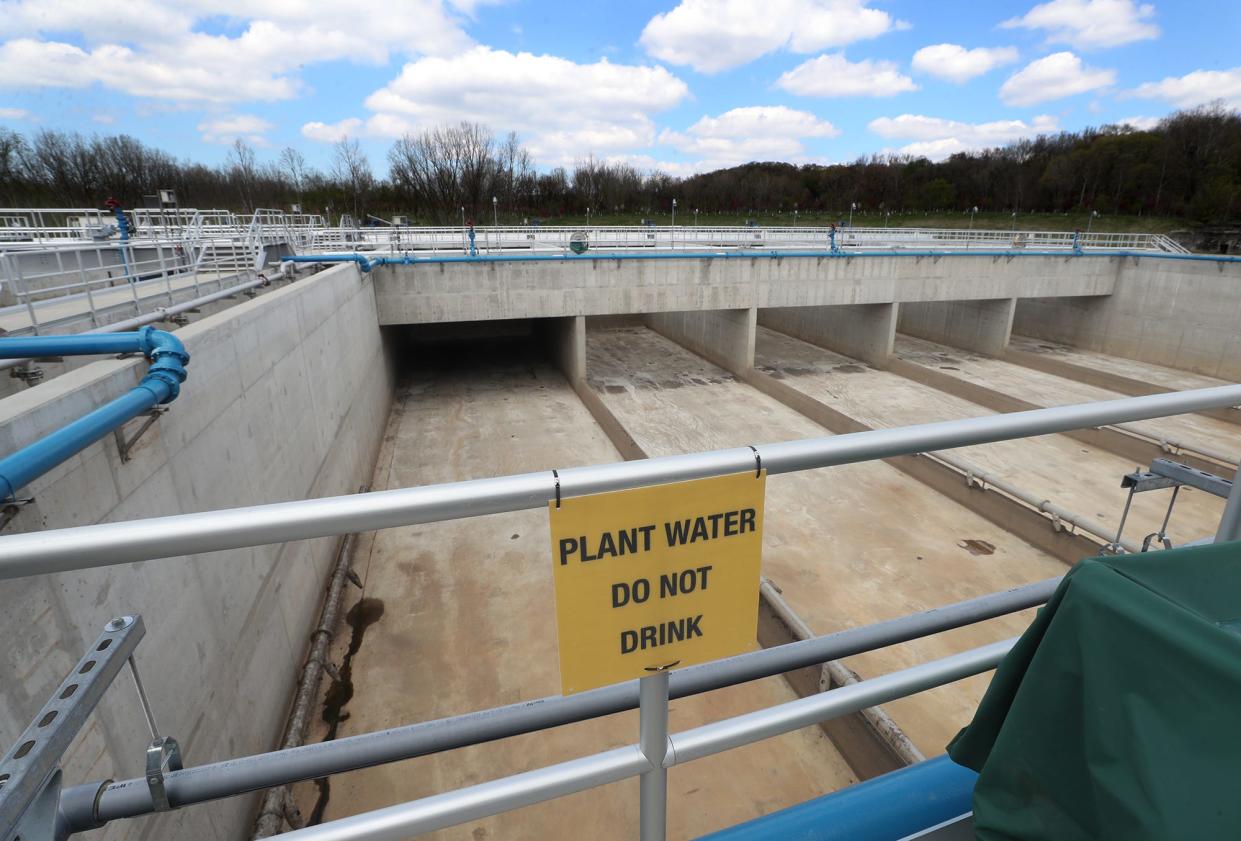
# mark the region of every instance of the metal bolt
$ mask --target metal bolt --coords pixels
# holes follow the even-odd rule
[[[113,619],[106,624],[105,630],[109,632],[115,632],[129,627],[133,623],[134,618],[128,615],[124,615]]]

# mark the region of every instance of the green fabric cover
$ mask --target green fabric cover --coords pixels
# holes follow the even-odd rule
[[[958,734],[947,750],[954,761],[981,773],[973,796],[978,839],[1035,841],[1213,839],[1241,840],[1241,542],[1084,560],[1071,571],[999,667],[970,725]]]

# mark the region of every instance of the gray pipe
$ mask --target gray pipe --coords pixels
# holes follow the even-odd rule
[[[304,744],[306,728],[312,706],[317,698],[321,679],[339,618],[356,534],[349,534],[341,542],[318,624],[312,635],[311,647],[300,678],[284,736],[279,749],[284,750],[299,747]],[[259,839],[274,836],[283,830],[288,792],[286,786],[267,790],[262,802],[252,838]]]
[[[1215,540],[1219,542],[1237,541],[1241,539],[1241,467],[1234,476],[1232,486]]]
[[[11,535],[0,538],[0,579],[81,569],[222,550],[543,507],[559,496],[576,496],[767,468],[770,475],[1039,435],[1241,404],[1241,384],[1135,397],[729,449],[408,488]]]
[[[166,793],[172,806],[184,806],[491,741],[633,709],[638,705],[638,681],[632,681],[568,696],[553,696],[437,720],[188,768],[166,774]],[[670,675],[670,699],[684,697],[784,673],[998,617],[1045,603],[1061,579],[1054,578],[867,626],[850,629],[676,671]],[[144,777],[122,781],[77,785],[62,792],[60,809],[71,833],[97,827],[109,821],[152,813],[153,805]]]
[[[1004,493],[1029,505],[1039,511],[1054,515],[1058,520],[1103,540],[1105,544],[1113,544],[1115,533],[1093,519],[1084,517],[1046,499],[1041,498],[994,475],[982,470],[963,460],[939,452],[927,454],[927,457],[940,461],[967,476],[977,479],[986,484],[999,489]],[[1126,552],[1137,553],[1141,551],[1140,546],[1132,541],[1124,539],[1119,543]]]

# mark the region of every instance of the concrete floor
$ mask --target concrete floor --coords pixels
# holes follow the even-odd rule
[[[771,477],[768,482],[763,570],[817,634],[873,622],[1065,573],[1066,565],[883,463],[865,463]],[[826,435],[823,428],[670,341],[641,327],[587,333],[588,380],[640,446],[652,456]],[[941,754],[948,740],[969,720],[990,676],[981,676],[884,706],[926,755]],[[1031,617],[1027,612],[850,659],[847,663],[865,678],[1021,633]],[[991,554],[972,554],[965,540],[985,541],[995,547]]]
[[[381,532],[358,543],[354,566],[365,582],[364,598],[382,602],[382,616],[368,628],[350,667],[353,694],[337,733],[341,736],[559,694],[547,513],[535,510]],[[500,345],[462,353],[454,367],[427,360],[400,386],[375,474],[375,489],[434,483],[618,460],[619,456],[560,373],[519,345]],[[850,770],[820,729],[810,728],[670,771],[669,837],[693,837],[805,800],[855,781]],[[331,778],[326,820],[422,797],[637,741],[637,712]],[[435,837],[456,839],[635,838],[639,784],[633,780],[435,833]],[[671,726],[675,731],[796,698],[782,678],[774,678],[672,703]],[[312,784],[296,787],[302,814],[310,817],[321,792]],[[333,657],[339,663],[349,641],[343,633]],[[310,740],[323,740],[328,726],[318,721]]]
[[[1004,361],[898,333],[894,352],[899,358],[931,367],[946,374],[993,389],[1040,406],[1052,406],[1123,398],[1122,394]],[[1241,454],[1241,439],[1236,425],[1198,414],[1185,415],[1147,420],[1121,425],[1158,439],[1165,439],[1188,445],[1198,443],[1211,450],[1235,457]]]
[[[877,370],[857,361],[760,326],[756,346],[756,366],[798,390],[871,427],[890,427],[995,414],[986,408],[890,372]],[[1119,521],[1128,492],[1119,487],[1121,478],[1135,466],[1119,456],[1087,446],[1062,435],[1050,435],[955,449],[951,453],[1061,506],[1114,528]],[[1168,532],[1175,545],[1215,533],[1223,508],[1223,500],[1191,489],[1181,490]],[[1159,529],[1165,514],[1169,492],[1153,492],[1136,495],[1124,535],[1137,540]]]
[[[1054,359],[1096,369],[1100,371],[1150,383],[1154,385],[1181,390],[1212,387],[1229,384],[1228,381],[1177,369],[1076,348],[1054,342],[1022,336],[1012,335],[1009,346],[1016,350],[1048,356]]]

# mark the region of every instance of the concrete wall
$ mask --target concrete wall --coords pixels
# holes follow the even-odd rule
[[[1039,298],[1018,301],[1013,329],[1016,333],[1241,382],[1241,295],[1236,294],[1241,282],[1240,264],[1146,258],[1125,260],[1113,295],[1106,298],[1085,298],[1061,301]]]
[[[876,365],[884,365],[893,353],[898,305],[890,303],[819,307],[796,307],[765,309],[758,312],[759,324],[842,354]]]
[[[753,367],[756,336],[756,310],[751,309],[696,312],[659,313],[648,316],[648,324],[650,328],[729,371],[739,374]]]
[[[901,303],[897,330],[910,335],[993,356],[1003,354],[1012,333],[1016,298],[992,300],[914,303]]]
[[[586,378],[586,329],[585,318],[580,316],[551,319],[538,323],[544,334],[544,339],[554,363],[571,383],[575,383]]]
[[[34,498],[8,530],[36,530],[354,492],[370,475],[392,395],[370,281],[350,265],[336,267],[177,331],[193,357],[181,396],[137,444],[130,462],[121,464],[112,435],[70,459],[26,489]],[[0,617],[0,742],[10,745],[108,619],[121,613],[141,612],[149,629],[136,657],[161,728],[179,740],[190,765],[274,748],[278,739],[337,542],[331,538],[4,582],[5,610]],[[147,368],[143,360],[99,361],[0,402],[0,448],[8,453],[131,388]],[[66,783],[141,776],[147,732],[129,680],[119,679],[66,757]],[[91,837],[110,839],[184,839],[231,841],[246,836],[255,805],[252,797],[242,797],[111,826]]]
[[[773,257],[769,256],[669,259],[582,259],[547,261],[499,261],[386,266],[374,270],[380,318],[383,325],[519,318],[904,302],[1099,295],[1111,293],[1121,258],[1022,255],[1017,258],[957,255],[937,257],[896,256],[854,257]]]

